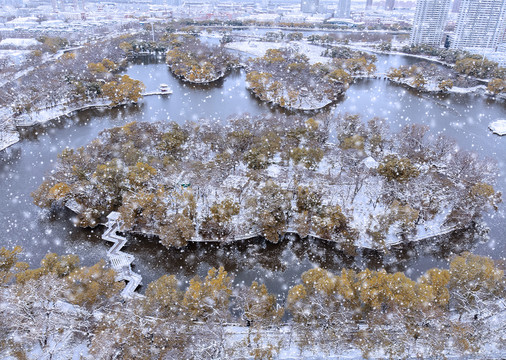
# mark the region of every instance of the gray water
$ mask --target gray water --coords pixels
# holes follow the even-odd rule
[[[91,264],[105,257],[109,245],[99,238],[104,228],[84,229],[74,227],[71,212],[49,214],[33,205],[30,194],[42,181],[45,174],[54,168],[57,154],[67,147],[75,148],[87,144],[104,129],[125,124],[132,121],[198,121],[203,118],[226,123],[228,117],[238,113],[262,114],[267,112],[282,113],[255,99],[245,88],[245,73],[237,70],[217,84],[209,86],[196,86],[185,84],[171,75],[166,66],[147,59],[144,64],[134,64],[126,71],[130,76],[144,81],[147,91],[155,90],[161,83],[166,83],[175,91],[168,97],[154,96],[145,98],[137,105],[102,111],[95,110],[83,111],[74,116],[23,130],[21,142],[0,153],[0,230],[3,234],[1,246],[21,245],[25,250],[24,260],[35,267],[47,252],[75,253],[81,256],[83,264]],[[259,240],[247,243],[231,245],[192,244],[185,248],[168,250],[152,239],[131,238],[125,251],[134,254],[136,270],[142,274],[144,285],[166,273],[176,274],[185,280],[197,274],[204,275],[210,267],[222,265],[235,276],[236,282],[250,283],[254,280],[265,282],[271,291],[282,294],[297,281],[303,271],[315,266],[320,266],[336,272],[343,267],[385,267],[390,271],[406,271],[412,278],[434,266],[447,267],[447,259],[455,251],[469,250],[498,259],[506,257],[504,203],[498,212],[484,218],[490,230],[487,241],[476,242],[472,236],[467,240],[459,240],[460,245],[424,246],[391,253],[385,257],[374,254],[364,253],[353,259],[337,251],[332,244],[315,242],[284,241],[276,245]],[[492,134],[487,128],[490,121],[506,117],[506,108],[503,103],[472,95],[452,95],[438,96],[418,93],[390,83],[385,80],[361,80],[351,86],[344,97],[332,110],[335,114],[358,113],[366,120],[376,115],[387,119],[393,132],[409,123],[422,123],[430,126],[432,134],[441,133],[456,139],[461,147],[495,159],[498,163],[500,175],[496,188],[504,193],[506,189],[506,173],[503,159],[506,152],[506,139]],[[397,66],[418,61],[411,58],[379,55],[378,69],[381,73],[386,66]]]

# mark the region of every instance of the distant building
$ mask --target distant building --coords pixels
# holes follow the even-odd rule
[[[453,3],[452,8],[452,12],[454,13],[458,13],[459,11],[460,6],[461,2],[461,0],[454,0]]]
[[[385,5],[385,10],[393,10],[395,6],[395,0],[386,0]]]
[[[440,46],[443,38],[443,31],[448,15],[451,0],[417,0],[413,26],[410,39],[411,45],[427,44],[428,45],[438,47]]]
[[[339,0],[338,7],[336,15],[336,17],[343,18],[350,18],[350,14],[351,0]]]
[[[301,0],[301,11],[304,13],[311,13],[313,14],[318,12],[319,4],[319,0]]]
[[[366,3],[366,10],[370,9],[372,8],[373,0],[367,0]]]
[[[472,48],[482,48],[495,49],[502,40],[504,35],[505,29],[506,0],[461,0],[454,41],[450,46],[455,49]]]

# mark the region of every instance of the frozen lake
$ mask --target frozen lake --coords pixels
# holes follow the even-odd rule
[[[160,83],[167,83],[174,92],[169,97],[153,96],[143,99],[138,105],[103,111],[84,111],[70,118],[54,121],[49,125],[30,128],[22,132],[22,141],[0,154],[0,187],[2,246],[22,245],[27,256],[24,260],[36,266],[47,252],[79,254],[86,265],[106,257],[107,244],[99,238],[104,229],[100,226],[94,230],[75,228],[71,220],[72,214],[68,212],[51,217],[32,204],[30,194],[42,181],[44,174],[54,168],[57,155],[66,147],[76,148],[85,145],[95,138],[101,130],[135,121],[199,121],[202,117],[226,123],[228,117],[238,113],[258,114],[267,112],[280,113],[254,98],[245,88],[245,75],[243,71],[235,71],[222,81],[210,86],[195,86],[184,84],[170,74],[165,64],[146,59],[146,63],[133,64],[127,71],[130,76],[143,81],[147,91],[156,90]],[[414,277],[434,266],[447,267],[446,257],[455,249],[451,246],[423,247],[390,254],[386,259],[373,254],[362,254],[354,261],[335,250],[331,244],[292,242],[286,241],[276,245],[261,241],[225,246],[200,244],[193,244],[184,249],[168,250],[153,240],[132,239],[125,251],[135,255],[136,270],[142,274],[144,285],[166,273],[176,274],[188,278],[196,274],[204,275],[211,266],[223,265],[236,276],[236,280],[250,283],[253,279],[263,282],[273,291],[281,294],[298,279],[302,272],[314,266],[320,266],[336,272],[344,266],[377,268],[386,264],[388,271],[401,270]],[[506,139],[493,134],[488,128],[489,122],[506,118],[506,104],[474,95],[438,95],[420,94],[384,80],[361,80],[351,86],[342,100],[331,109],[335,113],[360,113],[365,121],[375,116],[387,119],[393,132],[407,124],[420,123],[429,125],[433,134],[441,133],[456,139],[461,147],[495,159],[498,163],[500,174],[496,189],[506,193],[506,174],[504,160],[506,152]],[[466,249],[498,259],[506,257],[506,232],[505,205],[501,204],[498,212],[485,217],[486,224],[490,227],[489,238],[486,242],[465,241],[459,250]],[[378,72],[384,72],[388,67],[418,62],[412,58],[379,55],[378,60]]]

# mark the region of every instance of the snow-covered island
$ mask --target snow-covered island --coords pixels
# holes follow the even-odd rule
[[[233,55],[226,51],[223,46],[211,46],[201,42],[197,37],[189,34],[173,34],[170,43],[170,49],[166,55],[166,61],[171,71],[185,81],[197,84],[207,84],[218,80],[224,77],[229,70],[238,66],[238,59]]]
[[[376,57],[361,51],[355,51],[341,47],[336,47],[328,49],[301,41],[277,42],[263,40],[265,41],[244,41],[227,43],[225,47],[253,55],[246,63],[248,89],[257,97],[262,100],[290,110],[316,110],[321,109],[335,102],[346,90],[355,77],[371,76],[376,70],[375,64]]]
[[[86,147],[65,151],[60,155],[57,171],[49,175],[33,195],[36,204],[43,207],[68,206],[78,213],[78,223],[82,226],[96,226],[110,211],[119,211],[126,231],[157,235],[165,246],[183,246],[189,241],[231,241],[261,236],[275,243],[286,233],[334,241],[351,254],[357,247],[384,250],[394,245],[430,237],[470,226],[486,211],[494,208],[502,196],[494,191],[495,167],[492,162],[479,159],[474,154],[458,149],[453,141],[443,137],[432,137],[424,126],[410,125],[395,134],[390,134],[384,122],[375,117],[366,126],[358,116],[347,116],[343,118],[265,117],[254,119],[244,116],[236,119],[227,127],[210,123],[164,124],[133,123],[102,132],[98,138]],[[328,140],[331,133],[338,134],[338,144],[332,144]]]
[[[401,66],[397,68],[391,68],[386,75],[389,80],[396,83],[401,84],[420,91],[429,92],[442,92],[465,93],[485,93],[487,86],[472,77],[468,77],[458,73],[449,67],[445,69],[437,65],[421,62],[411,66]]]
[[[335,102],[345,92],[351,79],[350,75],[340,68],[320,63],[310,64],[308,56],[298,52],[295,48],[268,49],[264,56],[248,60],[246,80],[248,88],[260,99],[288,109],[297,110],[317,110]]]

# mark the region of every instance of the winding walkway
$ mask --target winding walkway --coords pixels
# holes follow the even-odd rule
[[[117,232],[121,230],[121,225],[120,214],[117,212],[111,212],[107,217],[109,221],[105,224],[107,228],[101,237],[105,240],[114,243],[107,253],[112,267],[117,272],[116,281],[120,281],[125,280],[127,283],[121,294],[125,298],[133,298],[135,290],[141,283],[142,279],[141,275],[132,271],[131,264],[134,259],[133,255],[122,252],[121,250],[127,241],[126,237],[117,234]]]

